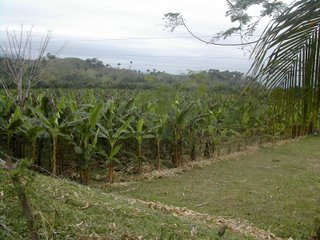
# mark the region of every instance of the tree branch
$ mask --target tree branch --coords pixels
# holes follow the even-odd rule
[[[51,39],[51,31],[48,31],[46,36],[40,45],[38,54],[35,59],[32,53],[32,27],[27,31],[24,30],[23,26],[21,26],[20,33],[17,34],[15,31],[9,32],[9,30],[6,31],[7,37],[7,43],[3,44],[4,48],[0,46],[0,50],[3,56],[3,60],[0,64],[0,66],[9,77],[11,82],[16,86],[17,92],[16,99],[16,103],[23,107],[30,94],[31,88],[37,83],[36,80],[40,73],[40,69],[42,68],[43,58],[48,45]],[[6,91],[7,96],[10,95],[7,86],[2,80],[1,83],[4,87]]]
[[[259,40],[247,42],[238,43],[232,44],[233,43],[228,44],[218,43],[213,38],[209,41],[205,40],[193,33],[187,25],[184,19],[180,13],[168,13],[166,14],[165,14],[163,19],[165,22],[165,28],[170,28],[170,30],[171,32],[175,30],[175,28],[179,26],[183,26],[191,36],[203,43],[218,46],[227,46],[225,47],[232,46],[244,46],[249,45],[256,44]],[[214,38],[220,38],[221,36],[217,37]]]

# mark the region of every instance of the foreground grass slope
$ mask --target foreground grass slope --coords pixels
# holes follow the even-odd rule
[[[319,209],[320,203],[320,137],[313,136],[291,143],[275,147],[262,148],[254,154],[237,158],[222,161],[172,177],[134,183],[124,187],[115,187],[111,190],[120,194],[148,201],[159,201],[165,204],[170,204],[209,214],[231,218],[247,220],[257,226],[266,230],[270,230],[279,237],[299,239],[307,239],[314,234],[314,222],[320,215]]]
[[[43,239],[128,239],[132,240],[137,239],[218,239],[217,233],[220,226],[200,220],[199,221],[153,209],[149,207],[141,202],[107,193],[67,181],[39,175],[34,175],[27,186],[29,197],[36,216],[37,228],[42,240]],[[28,233],[21,209],[6,172],[0,170],[0,239],[28,239]],[[227,231],[226,235],[227,239],[252,239],[245,237],[239,236],[233,233]],[[25,177],[23,182],[27,183],[28,181]]]

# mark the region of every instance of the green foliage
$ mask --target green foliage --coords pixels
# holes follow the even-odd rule
[[[319,1],[312,0],[306,1],[296,1],[288,8],[266,28],[261,39],[255,48],[253,53],[254,63],[251,69],[251,72],[255,78],[254,80],[260,82],[264,91],[270,95],[275,107],[275,113],[280,118],[286,116],[287,120],[294,124],[302,126],[302,132],[306,132],[310,128],[317,128],[318,121],[319,105],[319,70],[320,42],[319,44],[320,21],[319,17],[320,7]]]
[[[93,94],[92,92],[87,92],[84,99],[84,103],[79,107],[74,100],[70,99],[69,98],[69,102],[71,114],[71,118],[68,123],[69,133],[64,135],[67,140],[73,145],[75,154],[77,155],[77,164],[80,170],[81,178],[81,182],[87,184],[89,180],[89,176],[88,173],[93,157],[97,150],[97,143],[100,130],[98,126],[98,122],[100,119],[104,110],[104,103],[100,101],[99,103],[95,98],[92,98]]]
[[[184,27],[187,32],[196,39],[203,43],[224,46],[236,46],[234,45],[243,46],[254,43],[256,42],[249,42],[247,37],[251,37],[255,31],[259,23],[262,18],[267,17],[272,18],[278,16],[286,9],[286,5],[282,1],[278,0],[227,0],[228,9],[226,13],[226,16],[230,17],[231,22],[237,24],[237,25],[219,33],[215,33],[211,40],[207,41],[208,40],[203,39],[192,32],[187,25],[181,13],[174,13],[170,12],[165,14],[163,19],[165,23],[165,28],[168,28],[171,32],[180,26]],[[234,34],[239,34],[241,39],[241,43],[235,44],[229,44],[217,43],[221,38],[226,39]],[[260,14],[257,16],[250,16],[249,11],[252,6],[260,6],[261,8]]]
[[[101,122],[97,124],[100,130],[99,137],[104,139],[104,143],[99,149],[99,154],[105,157],[104,162],[108,165],[109,171],[108,178],[109,182],[113,181],[113,171],[114,163],[119,161],[117,157],[122,147],[121,141],[129,137],[129,126],[133,118],[132,116],[129,116],[130,108],[125,108],[130,106],[130,101],[128,104],[122,103],[124,104],[118,106],[114,101],[108,101],[105,107]],[[128,112],[123,111],[126,109]]]
[[[282,1],[276,0],[227,0],[228,7],[228,11],[226,12],[226,16],[230,17],[231,22],[237,23],[237,26],[228,29],[218,34],[213,38],[218,41],[221,37],[226,38],[236,33],[240,33],[242,38],[246,38],[252,36],[256,29],[259,24],[260,20],[265,17],[273,18],[279,16],[286,7],[286,6]],[[259,6],[261,10],[258,16],[253,16],[249,14],[249,10],[254,6]]]
[[[209,157],[217,153],[217,149],[245,136],[251,138],[257,133],[256,128],[268,119],[266,104],[262,99],[254,101],[258,105],[253,106],[252,99],[242,96],[219,94],[200,85],[195,89],[182,90],[178,92],[171,88],[162,85],[158,90],[146,91],[130,91],[97,89],[72,91],[66,90],[57,90],[38,93],[35,91],[27,105],[27,110],[22,117],[18,127],[13,129],[20,135],[26,151],[23,155],[32,158],[33,163],[54,173],[79,178],[74,172],[80,172],[82,183],[86,183],[90,180],[89,172],[104,172],[108,167],[109,178],[112,182],[114,170],[142,173],[145,165],[159,169],[164,165],[168,167],[179,166],[190,159],[195,160],[203,156]],[[258,133],[262,138],[266,133],[275,135],[281,131],[276,137],[281,138],[291,125],[278,124],[272,132],[261,127]],[[9,122],[10,116],[3,110],[2,122]],[[1,128],[5,136],[10,133],[6,128]],[[193,73],[192,77],[196,82],[198,74]],[[13,116],[19,115],[18,107]],[[206,72],[199,75],[208,78]],[[210,72],[214,75],[221,72]]]
[[[91,63],[92,59],[87,60],[83,60],[76,58],[54,58],[48,60],[45,67],[39,76],[39,83],[33,87],[38,88],[62,88],[73,89],[96,88],[101,88],[108,89],[112,88],[119,89],[157,89],[165,87],[174,88],[181,86],[188,85],[194,86],[195,85],[190,83],[195,81],[195,78],[190,75],[175,75],[157,71],[146,73],[129,69],[119,69],[108,66],[109,67],[101,65],[100,60],[95,58],[98,63],[93,64]],[[246,82],[241,73],[225,71],[222,71],[210,69],[208,72],[209,76],[208,81],[205,81],[209,89],[213,88],[220,91],[239,90],[237,86],[243,86]],[[0,72],[0,77],[5,79],[5,75]],[[13,87],[8,84],[9,89]],[[195,71],[193,74],[197,74]]]

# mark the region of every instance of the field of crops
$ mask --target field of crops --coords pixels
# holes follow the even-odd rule
[[[262,124],[267,115],[266,108],[258,104],[251,107],[252,103],[243,96],[224,95],[198,91],[192,92],[182,91],[180,92],[168,88],[157,90],[143,91],[113,90],[108,91],[99,89],[93,90],[37,90],[23,107],[15,107],[14,103],[2,93],[0,109],[1,152],[17,158],[25,158],[32,159],[33,168],[44,169],[55,175],[60,175],[71,177],[79,174],[81,183],[87,183],[89,179],[89,170],[105,169],[109,181],[113,181],[115,170],[131,173],[140,173],[149,169],[165,167],[179,167],[186,161],[195,160],[201,157],[209,158],[213,154],[219,154],[222,146],[239,147],[244,142],[243,138],[251,137],[255,135],[266,136],[266,124]]]
[[[137,174],[154,169],[180,167],[187,161],[192,161],[213,156],[240,150],[249,144],[291,137],[295,134],[299,135],[302,130],[292,122],[293,117],[273,120],[270,116],[276,108],[266,104],[263,99],[249,97],[245,94],[221,94],[200,88],[193,91],[174,90],[171,85],[154,90],[105,90],[100,89],[82,90],[36,90],[22,106],[17,106],[3,93],[1,97],[0,109],[1,153],[13,156],[18,159],[23,158],[30,159],[32,166],[36,170],[79,180],[86,185],[90,179],[90,173],[110,182],[117,180],[115,173]]]

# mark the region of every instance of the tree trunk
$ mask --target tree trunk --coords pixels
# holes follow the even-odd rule
[[[23,138],[21,134],[14,134],[12,138],[11,139],[11,143],[10,145],[13,152],[13,156],[18,159],[24,158],[23,157]]]
[[[39,153],[37,143],[37,139],[36,137],[32,139],[32,168],[35,172],[37,169],[37,161],[39,157],[38,154]]]
[[[57,150],[57,159],[59,159],[59,160],[57,164],[58,166],[59,164],[59,175],[62,176],[63,176],[64,164],[64,156],[63,152],[64,153],[63,149],[64,145],[63,146],[63,141],[59,140],[59,139],[58,137]]]
[[[34,226],[35,224],[35,219],[31,208],[28,200],[26,196],[25,191],[21,183],[19,176],[15,174],[11,178],[16,192],[20,201],[23,211],[23,213],[26,219],[29,232],[32,240],[37,240],[40,238],[39,237],[36,230]]]
[[[157,171],[158,170],[160,170],[160,160],[161,154],[160,156],[161,152],[160,145],[160,140],[157,139],[156,141],[157,149],[156,164]]]
[[[205,144],[204,155],[203,153],[204,158],[210,158],[210,144],[211,143],[207,142]]]
[[[192,161],[195,161],[196,159],[196,147],[193,143],[191,150],[190,156]]]
[[[182,158],[183,149],[182,145],[182,141],[179,141],[178,146],[177,153],[178,151],[177,161],[178,159],[178,167],[181,167],[183,165],[182,162],[183,159]]]
[[[85,185],[87,185],[89,181],[89,169],[87,168],[83,169],[81,169],[80,172],[80,182]]]
[[[36,165],[37,160],[38,158],[37,143],[37,138],[33,138],[32,141],[32,164],[35,165]]]
[[[36,165],[40,166],[40,168],[42,164],[41,157],[43,146],[43,139],[40,138],[39,140],[37,137],[37,144],[36,142],[37,148],[37,154]]]
[[[108,165],[108,182],[112,183],[114,179],[113,171],[114,171],[112,163],[110,162]]]
[[[179,167],[179,154],[178,147],[179,146],[175,145],[174,150],[174,163],[175,167]]]
[[[19,75],[17,77],[17,93],[18,91],[17,96],[18,94],[17,99],[17,101],[20,106],[23,107],[23,90],[22,85],[23,77],[22,79],[23,75],[23,71],[22,73],[23,70],[21,66],[20,65],[19,71]]]
[[[53,137],[53,145],[52,160],[51,165],[52,173],[53,175],[57,175],[57,137]]]
[[[138,144],[138,173],[141,174],[142,174],[142,148],[141,144]]]

